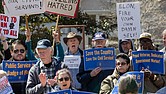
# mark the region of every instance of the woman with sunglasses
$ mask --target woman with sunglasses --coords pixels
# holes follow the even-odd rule
[[[72,87],[72,81],[73,81],[69,70],[65,68],[57,71],[55,79],[56,79],[57,83],[57,84],[54,89],[55,89],[55,92],[62,90],[69,89],[74,90],[76,89]]]
[[[125,73],[129,71],[130,65],[130,60],[128,56],[129,55],[123,54],[125,53],[121,53],[117,55],[116,58],[116,66],[112,75],[110,75],[102,81],[101,85],[100,92],[99,94],[110,94],[112,90],[116,84],[121,75],[123,75]]]

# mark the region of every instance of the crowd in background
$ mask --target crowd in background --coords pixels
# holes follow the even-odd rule
[[[128,93],[133,94],[137,94],[138,90],[138,86],[135,80],[132,76],[128,75],[124,77],[121,76],[127,72],[134,70],[131,62],[132,58],[132,51],[151,50],[158,51],[152,40],[152,34],[145,32],[141,34],[138,41],[139,45],[138,50],[134,45],[134,40],[130,39],[122,39],[118,41],[118,47],[119,51],[116,56],[115,63],[115,69],[103,70],[99,67],[94,68],[93,70],[85,71],[84,68],[84,57],[83,50],[79,46],[82,40],[82,36],[78,35],[79,34],[73,32],[69,32],[65,38],[61,41],[59,39],[59,34],[54,32],[53,35],[54,44],[51,44],[50,40],[46,39],[42,39],[38,41],[35,50],[36,56],[33,52],[31,46],[31,33],[26,31],[25,35],[27,36],[25,41],[20,40],[16,40],[10,45],[8,45],[8,42],[5,37],[1,34],[0,36],[1,42],[3,46],[3,50],[0,54],[0,58],[2,63],[2,60],[17,61],[26,61],[37,60],[37,62],[29,71],[27,82],[17,83],[11,83],[11,85],[15,94],[45,94],[50,92],[54,92],[66,89],[91,92],[99,94],[110,94],[112,90],[116,85],[118,80],[120,79],[119,86],[119,94],[126,94]],[[166,86],[166,75],[154,74],[151,70],[142,68],[141,72],[144,72],[144,89],[143,94],[147,94],[147,92],[154,93],[160,89]],[[92,49],[99,48],[106,48],[106,42],[107,38],[104,32],[100,31],[95,33],[92,40],[92,45],[93,45]],[[64,61],[64,57],[71,55],[80,56],[81,60],[79,68],[75,69],[71,69],[66,66]],[[160,52],[166,52],[166,30],[164,30],[162,34],[163,39],[164,47]],[[67,46],[67,50],[65,52],[60,42],[64,42]],[[0,71],[0,77],[6,75],[6,73]],[[164,59],[166,58],[166,54],[164,54]]]

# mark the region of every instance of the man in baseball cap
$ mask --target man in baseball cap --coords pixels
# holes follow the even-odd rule
[[[93,39],[92,38],[94,45],[93,43],[94,47],[95,48],[104,48],[106,43],[106,36],[103,32],[99,31],[100,32],[95,33]]]

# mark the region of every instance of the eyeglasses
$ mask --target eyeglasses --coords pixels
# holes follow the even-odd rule
[[[140,42],[141,44],[146,43],[151,43],[151,41],[149,40],[141,40]]]
[[[118,65],[123,65],[121,66],[128,64],[124,62],[119,63],[121,62],[116,63],[116,65],[120,66]]]
[[[23,49],[19,49],[21,50],[17,49],[13,51],[16,55],[17,54],[20,52],[20,53],[24,53],[26,51]]]
[[[65,77],[63,78],[57,79],[61,82],[65,80],[65,81],[69,81],[69,77]]]

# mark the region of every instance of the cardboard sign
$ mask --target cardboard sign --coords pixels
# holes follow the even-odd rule
[[[67,65],[69,69],[78,69],[81,62],[81,60],[80,56],[72,55],[68,55],[64,57],[65,66],[66,65]]]
[[[144,86],[144,73],[135,71],[131,72],[128,72],[122,75],[122,76],[131,75],[134,77],[138,85],[139,89],[138,90],[138,94],[143,94]],[[119,89],[118,85],[120,81],[121,80],[118,80],[116,85],[114,87],[111,93],[112,94],[118,94],[118,89]]]
[[[7,72],[9,81],[12,83],[19,82],[26,82],[27,80],[28,75],[29,71],[29,69],[38,61],[3,61],[2,64],[2,69]]]
[[[132,59],[133,67],[134,71],[141,71],[143,67],[145,70],[146,68],[153,72],[153,73],[160,74],[165,74],[165,68],[164,57],[164,53],[162,52],[160,52],[152,50],[147,50],[149,51],[145,50],[147,51],[136,51],[132,52]]]
[[[43,1],[46,1],[44,0],[4,0],[4,10],[6,15],[15,16],[25,16],[25,14],[29,15],[31,14],[35,14],[44,13],[44,8]]]
[[[118,38],[121,39],[138,39],[141,33],[140,24],[140,3],[138,2],[127,2],[123,3],[118,3],[116,4],[117,14],[118,31]]]
[[[5,76],[1,78],[0,81],[0,94],[9,94],[13,93],[12,87],[11,86],[6,76]]]
[[[44,0],[45,4],[45,9],[48,13],[49,12],[57,14],[64,16],[75,17],[76,16],[76,12],[77,12],[80,0]]]
[[[20,17],[18,16],[13,16],[11,17],[4,14],[0,14],[0,33],[4,35],[5,37],[12,38],[18,38],[19,26]]]
[[[92,49],[84,50],[84,70],[92,70],[96,68],[97,67],[101,67],[103,71],[104,70],[113,69],[115,68],[115,49],[113,48],[95,48],[97,49]]]

